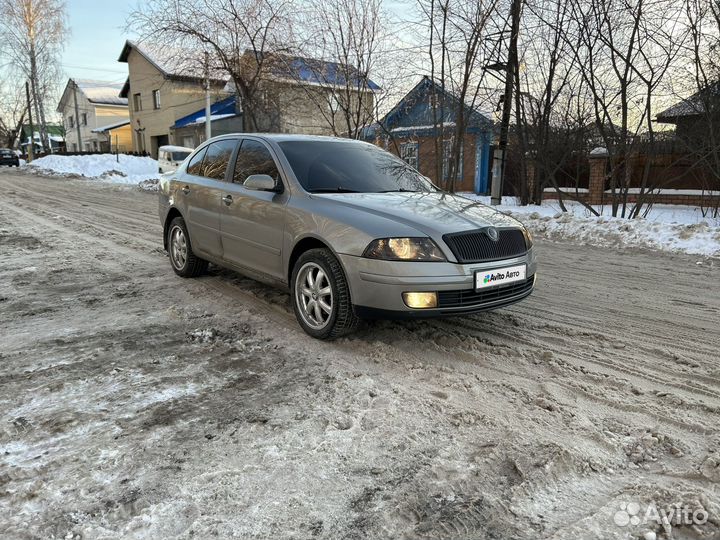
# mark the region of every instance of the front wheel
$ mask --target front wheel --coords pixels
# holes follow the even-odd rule
[[[177,217],[172,220],[168,229],[168,234],[167,243],[169,256],[172,267],[176,274],[182,277],[196,277],[204,273],[207,269],[208,263],[195,255],[192,249],[186,225],[182,217]]]
[[[291,281],[291,294],[294,311],[297,319],[303,330],[311,336],[320,339],[334,339],[351,332],[357,327],[359,321],[353,311],[348,284],[339,262],[329,249],[312,249],[302,254],[294,266]]]

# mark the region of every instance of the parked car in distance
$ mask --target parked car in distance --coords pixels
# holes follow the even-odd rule
[[[239,271],[256,279],[290,290],[292,305],[300,326],[311,336],[323,339],[338,337],[353,330],[360,319],[430,317],[467,314],[509,305],[528,296],[534,288],[537,264],[530,235],[520,222],[483,204],[439,190],[429,180],[394,155],[366,142],[326,137],[291,135],[236,134],[217,137],[205,142],[173,173],[162,177],[159,187],[159,216],[164,228],[164,242],[174,272],[183,278],[201,275],[210,262]]]
[[[19,158],[16,152],[11,149],[4,148],[0,148],[0,165],[10,166],[14,166],[19,167],[20,163]]]
[[[166,145],[158,148],[158,164],[160,173],[165,173],[175,171],[180,165],[193,151],[194,149],[180,146]]]

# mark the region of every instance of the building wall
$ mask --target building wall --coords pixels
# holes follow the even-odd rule
[[[101,142],[106,138],[101,134],[93,133],[93,129],[117,122],[128,117],[128,111],[126,107],[91,103],[79,89],[77,95],[79,118],[75,118],[76,114],[72,92],[61,110],[66,136],[66,142],[68,151],[98,150]],[[80,132],[81,142],[78,144],[77,127],[78,120],[80,124]],[[88,117],[85,125],[82,121],[83,113]],[[70,127],[70,117],[74,118],[74,126]]]
[[[98,134],[101,137],[100,150],[104,151],[113,152],[117,151],[121,152],[129,152],[133,151],[132,131],[130,125],[125,125],[107,132]]]
[[[201,82],[185,82],[168,79],[161,72],[133,48],[128,57],[128,64],[130,87],[128,98],[128,108],[131,120],[134,150],[138,152],[147,151],[157,159],[157,148],[164,144],[182,144],[171,136],[170,127],[179,119],[204,107],[205,94]],[[153,90],[160,90],[160,109],[153,109]],[[140,93],[142,110],[136,112],[134,95]],[[220,88],[216,87],[212,100],[216,101]]]
[[[279,122],[275,129],[282,133],[306,134],[315,135],[334,135],[333,124],[338,135],[348,131],[347,124],[343,114],[334,107],[336,115],[332,119],[329,99],[332,94],[330,90],[317,86],[307,86],[301,87],[297,84],[281,83],[273,83],[273,92],[276,102],[270,105],[279,111]],[[344,109],[357,110],[358,99],[364,99],[364,105],[368,110],[372,110],[374,98],[373,92],[356,92],[351,96],[352,104]]]
[[[396,155],[400,156],[401,145],[407,143],[418,143],[419,147],[418,162],[418,171],[432,180],[435,185],[444,188],[449,187],[448,183],[438,178],[437,169],[437,155],[434,137],[424,136],[394,136],[397,146],[391,142],[383,142],[379,144]],[[475,191],[476,158],[476,134],[466,134],[463,141],[462,176],[455,181],[455,191]]]

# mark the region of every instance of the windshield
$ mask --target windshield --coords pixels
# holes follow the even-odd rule
[[[172,161],[180,162],[184,160],[189,156],[191,152],[187,151],[176,151],[171,153],[172,159]]]
[[[306,191],[313,193],[351,192],[372,193],[399,191],[424,192],[439,190],[428,179],[392,154],[372,145],[354,142],[328,141],[287,141],[279,143],[298,180]]]

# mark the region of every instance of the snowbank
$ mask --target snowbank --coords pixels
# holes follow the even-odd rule
[[[113,154],[99,154],[97,155],[78,155],[74,156],[52,155],[40,158],[27,165],[43,173],[64,176],[78,176],[90,179],[125,184],[136,184],[145,181],[159,178],[157,161],[152,158],[124,155],[117,156]]]
[[[579,203],[565,201],[568,212],[561,212],[556,201],[547,201],[540,205],[518,206],[518,199],[511,197],[503,197],[503,204],[498,209],[522,221],[536,235],[554,240],[569,240],[584,244],[623,248],[636,247],[714,257],[720,257],[720,219],[701,216],[700,208],[675,205],[654,205],[646,217],[637,219],[612,218],[610,207],[594,207],[602,216],[595,216]],[[468,193],[460,193],[464,197],[489,204],[491,198]]]

